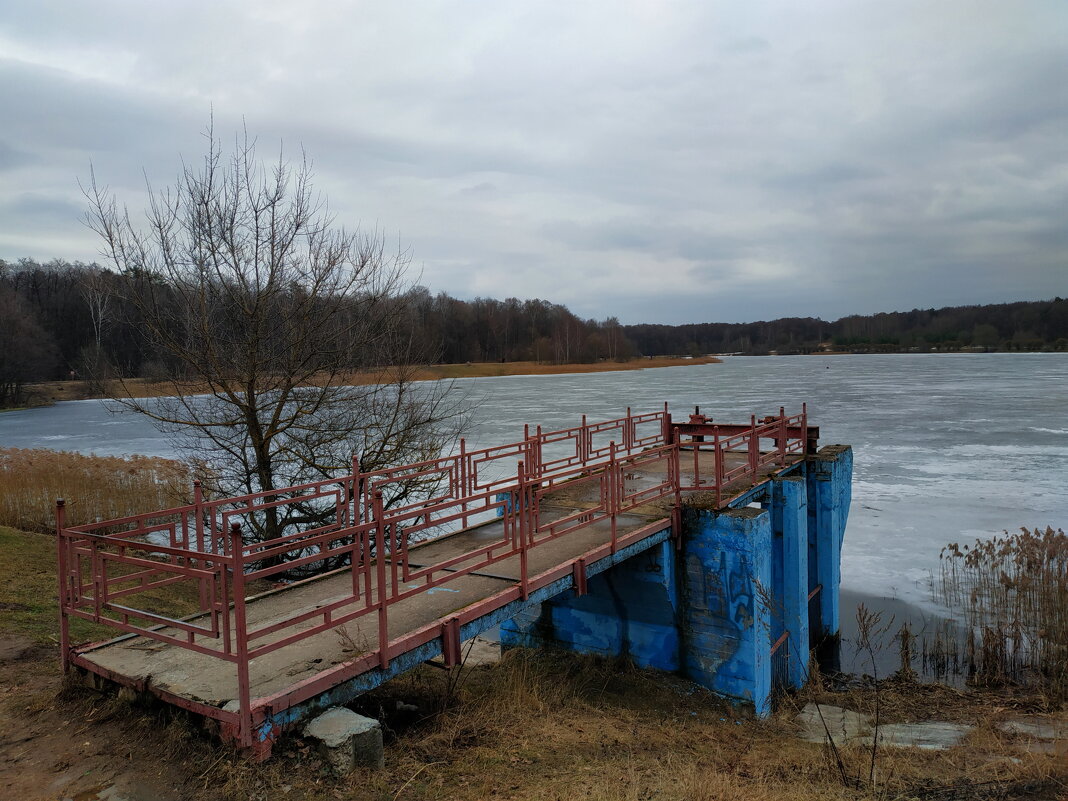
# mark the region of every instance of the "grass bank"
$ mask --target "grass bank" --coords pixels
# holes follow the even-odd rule
[[[524,375],[550,375],[624,371],[681,366],[698,366],[721,362],[717,357],[704,356],[695,358],[675,357],[656,357],[632,359],[624,362],[610,361],[582,364],[553,364],[529,361],[447,364],[425,366],[406,372],[407,377],[414,380],[433,380]],[[105,383],[106,393],[93,388],[87,382],[75,380],[39,383],[28,386],[27,391],[37,405],[62,401],[121,396],[140,398],[166,395],[174,392],[171,382],[135,378],[123,382],[111,381]],[[375,383],[382,379],[380,374],[352,373],[344,378],[351,385]],[[193,392],[197,391],[194,386],[187,389]]]

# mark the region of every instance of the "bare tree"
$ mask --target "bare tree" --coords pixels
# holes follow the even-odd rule
[[[324,199],[313,190],[307,157],[293,164],[281,157],[269,167],[257,160],[255,143],[245,134],[227,158],[209,126],[207,155],[196,168],[184,165],[174,186],[152,191],[144,225],[138,225],[94,176],[85,191],[89,204],[87,224],[103,238],[106,256],[122,276],[120,301],[137,312],[152,343],[177,368],[166,399],[140,400],[116,397],[122,404],[154,418],[189,456],[207,461],[205,477],[215,492],[228,495],[272,490],[349,472],[354,454],[365,471],[437,455],[455,431],[458,408],[446,385],[413,382],[416,344],[402,338],[397,327],[410,257],[406,250],[387,251],[382,234],[337,227]],[[287,506],[265,512],[250,535],[258,539],[275,539],[291,527],[317,523],[321,510]]]
[[[99,394],[106,392],[106,379],[111,377],[111,368],[103,346],[104,333],[111,323],[112,309],[114,298],[109,282],[109,277],[103,270],[88,268],[83,274],[79,282],[80,294],[88,309],[92,327],[93,339],[92,343],[82,347],[79,356],[79,369],[92,393]]]

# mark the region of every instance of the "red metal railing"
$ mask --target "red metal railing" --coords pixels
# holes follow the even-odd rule
[[[665,410],[620,418],[547,433],[527,429],[521,442],[469,452],[462,440],[457,455],[363,473],[355,463],[351,476],[206,502],[196,486],[192,505],[76,527],[66,527],[62,500],[57,509],[62,651],[65,668],[73,655],[69,640],[69,617],[80,618],[236,664],[239,708],[233,711],[187,704],[229,726],[243,746],[253,745],[253,728],[267,705],[276,710],[312,697],[338,678],[327,674],[265,700],[251,698],[248,661],[370,615],[377,617],[378,643],[346,667],[350,676],[379,665],[384,668],[399,654],[440,635],[445,653],[458,653],[458,616],[390,640],[389,611],[394,604],[518,556],[517,587],[463,609],[464,622],[505,605],[599,557],[664,527],[665,519],[619,534],[618,518],[638,507],[672,497],[676,515],[683,490],[715,491],[718,502],[729,485],[771,463],[786,464],[789,456],[803,454],[809,434],[806,411],[789,418],[783,413],[746,426],[721,426],[697,415],[676,424]],[[319,605],[260,623],[248,622],[246,588],[250,582],[277,581],[295,569],[332,559],[346,564],[334,574],[349,574],[346,590]],[[609,541],[600,549],[534,576],[527,555],[534,548],[602,521],[609,525]],[[329,515],[326,523],[259,542],[243,542],[242,534],[257,515],[294,506],[313,506]],[[500,536],[426,565],[417,544],[422,540],[497,516],[501,521]],[[148,590],[182,583],[199,611],[182,617],[127,600]],[[542,514],[550,495],[563,491],[583,500],[577,512]],[[396,491],[419,481],[429,487],[416,500]],[[505,461],[519,466],[515,473],[501,469]]]

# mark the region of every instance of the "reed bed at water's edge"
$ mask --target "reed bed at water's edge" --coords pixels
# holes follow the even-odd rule
[[[0,524],[23,530],[45,532],[55,530],[55,499],[62,498],[66,501],[67,521],[72,525],[110,519],[171,507],[188,502],[191,495],[192,476],[189,468],[179,461],[143,456],[98,456],[38,449],[0,448]]]
[[[975,685],[998,686],[1013,683],[1033,686],[1060,700],[1068,699],[1068,536],[1061,530],[1023,528],[1017,533],[977,541],[971,546],[951,543],[941,553],[941,569],[935,589],[940,600],[961,615],[967,633],[963,643],[952,642],[950,637],[940,638],[932,647]]]

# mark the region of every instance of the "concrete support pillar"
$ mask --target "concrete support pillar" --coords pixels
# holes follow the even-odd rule
[[[772,542],[771,517],[768,511],[754,508],[743,508],[719,513],[701,510],[687,512],[683,522],[687,528],[683,546],[682,605],[681,621],[683,671],[691,678],[714,692],[752,703],[759,716],[770,714],[771,678],[771,616],[767,601],[772,590]]]
[[[805,479],[801,476],[794,475],[773,481],[772,487],[772,526],[774,538],[774,557],[776,561],[774,596],[777,605],[772,614],[780,619],[773,626],[774,643],[784,630],[789,637],[780,649],[787,649],[787,654],[781,656],[787,666],[784,680],[791,686],[800,688],[807,681],[810,637],[808,603],[809,585],[808,562],[808,530],[807,489]]]
[[[809,591],[821,586],[820,590],[810,604],[810,631],[814,643],[836,640],[840,631],[839,590],[841,574],[841,550],[851,498],[851,486],[853,455],[850,446],[832,445],[821,448],[817,454],[809,458],[807,465],[809,567]]]
[[[673,543],[668,540],[588,579],[586,595],[579,596],[574,590],[564,593],[544,603],[536,615],[512,619],[501,624],[501,643],[503,648],[553,646],[584,653],[629,657],[639,666],[671,671],[679,670],[679,638],[677,622],[678,594]]]

